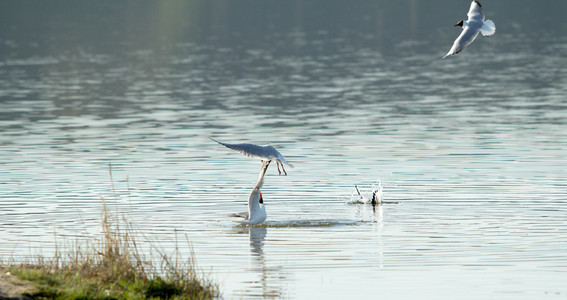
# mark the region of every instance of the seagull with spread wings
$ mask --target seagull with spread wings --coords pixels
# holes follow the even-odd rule
[[[478,0],[473,0],[468,13],[468,20],[462,20],[453,26],[461,26],[463,30],[459,36],[454,42],[452,47],[449,51],[443,58],[457,54],[474,41],[480,32],[484,36],[491,36],[495,33],[496,29],[494,22],[490,20],[485,20],[485,16],[483,12],[481,4]]]

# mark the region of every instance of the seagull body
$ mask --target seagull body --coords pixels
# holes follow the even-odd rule
[[[269,145],[261,146],[253,144],[247,143],[233,144],[221,142],[211,138],[214,141],[228,148],[236,151],[248,157],[259,159],[262,161],[276,161],[278,169],[278,173],[281,174],[279,169],[279,165],[281,164],[284,174],[287,175],[283,165],[284,163],[293,168],[293,165],[288,162],[273,146]]]
[[[267,217],[266,209],[263,202],[263,198],[260,190],[263,184],[264,177],[268,167],[271,161],[263,161],[261,170],[258,181],[255,186],[249,197],[248,202],[248,213],[243,223],[252,225],[257,224],[264,222]]]
[[[482,6],[478,0],[473,0],[468,13],[468,20],[462,20],[453,26],[460,26],[464,30],[454,42],[452,47],[449,51],[443,58],[448,56],[457,54],[463,50],[467,46],[473,42],[480,32],[484,36],[492,36],[496,30],[494,22],[490,20],[485,20],[485,16],[482,10]]]
[[[248,211],[240,213],[233,214],[230,216],[244,218],[243,224],[249,224],[253,225],[262,223],[267,217],[266,210],[263,201],[263,197],[261,192],[261,188],[263,184],[263,180],[270,161],[262,162],[262,167],[258,181],[256,185],[251,193],[249,197],[248,204]]]

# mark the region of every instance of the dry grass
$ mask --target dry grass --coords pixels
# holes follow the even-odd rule
[[[209,299],[218,296],[218,286],[198,273],[192,251],[185,259],[177,246],[173,254],[169,255],[153,245],[150,246],[149,259],[144,255],[135,238],[142,235],[125,216],[117,211],[113,214],[107,207],[105,200],[101,198],[103,205],[101,216],[102,236],[94,241],[77,243],[66,249],[57,249],[54,257],[47,259],[39,255],[31,262],[20,264],[0,264],[0,267],[22,279],[30,281],[36,290],[28,295],[38,299]]]

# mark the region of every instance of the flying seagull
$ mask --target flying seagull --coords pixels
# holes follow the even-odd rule
[[[269,145],[261,146],[253,144],[248,143],[232,144],[221,142],[212,138],[210,139],[226,147],[241,153],[242,154],[249,157],[259,159],[264,162],[265,161],[276,161],[278,172],[281,176],[281,171],[278,169],[280,164],[285,175],[288,175],[284,168],[284,163],[293,168],[294,166],[287,161],[273,146]]]
[[[496,29],[494,22],[490,20],[485,20],[485,16],[482,10],[481,3],[477,0],[473,0],[468,13],[468,20],[462,20],[453,26],[460,26],[464,30],[454,42],[452,47],[449,51],[443,58],[457,54],[463,50],[467,46],[472,43],[480,32],[484,36],[491,36],[495,33]]]

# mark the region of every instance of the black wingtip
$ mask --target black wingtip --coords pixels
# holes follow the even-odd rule
[[[475,2],[481,7],[482,7],[481,3],[477,0],[472,0]]]
[[[211,137],[208,138],[215,142],[223,146],[227,147],[231,148],[228,146],[226,146],[228,145],[215,139]]]

